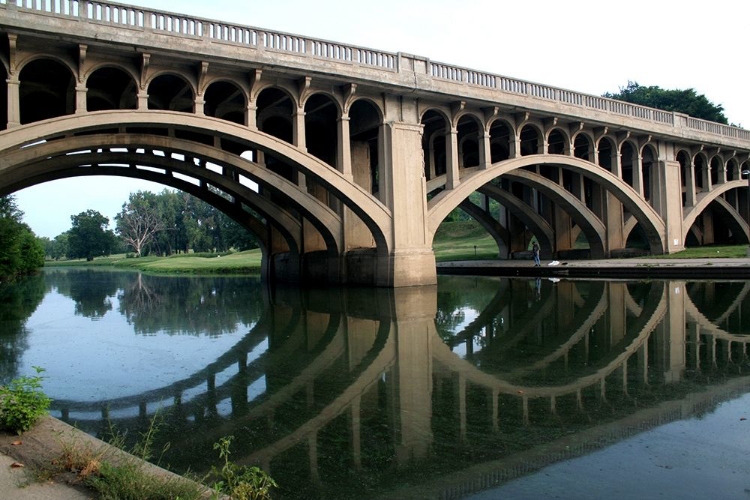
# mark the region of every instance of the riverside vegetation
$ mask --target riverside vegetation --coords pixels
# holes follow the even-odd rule
[[[130,258],[124,254],[97,258],[92,261],[76,260],[47,261],[46,266],[113,266],[118,268],[139,270],[150,273],[171,274],[240,274],[259,273],[261,264],[261,249],[254,249],[241,252],[179,254],[168,257],[148,257]],[[494,260],[498,258],[497,244],[476,221],[443,222],[436,234],[433,245],[437,262],[472,260]],[[747,256],[747,245],[731,245],[727,246],[708,246],[689,248],[683,251],[667,255],[652,256],[652,258],[674,259],[697,258],[741,258]]]
[[[157,413],[149,427],[129,453],[114,453],[124,449],[125,438],[114,429],[110,429],[112,447],[92,445],[71,437],[60,440],[61,454],[34,472],[38,480],[46,480],[62,474],[73,473],[76,481],[97,492],[101,499],[134,500],[195,500],[203,498],[217,499],[226,496],[234,500],[270,500],[272,488],[278,487],[274,480],[259,468],[237,465],[229,460],[232,436],[222,438],[214,446],[223,462],[222,468],[212,467],[211,473],[202,478],[187,478],[159,475],[148,469],[148,462],[154,459],[152,447],[161,419]],[[0,386],[0,430],[21,434],[30,430],[39,419],[47,413],[51,400],[41,389],[43,368],[34,367],[38,375],[17,377],[5,386]]]

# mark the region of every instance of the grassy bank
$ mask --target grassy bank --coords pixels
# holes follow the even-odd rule
[[[124,269],[134,269],[152,273],[167,274],[251,274],[260,272],[261,254],[259,249],[222,255],[212,254],[182,254],[165,257],[126,258],[125,254],[97,258],[89,262],[82,260],[48,261],[44,264],[49,267],[64,266],[112,266]],[[494,260],[498,258],[498,248],[493,238],[477,223],[473,221],[442,223],[435,237],[433,245],[437,262],[479,260]],[[748,250],[748,245],[736,245],[732,246],[710,246],[691,248],[672,254],[651,257],[662,259],[724,258],[746,258]]]
[[[92,261],[79,260],[49,261],[44,264],[48,267],[83,266],[89,267],[113,266],[118,268],[140,270],[145,272],[165,274],[242,274],[259,273],[261,264],[261,253],[259,249],[249,250],[249,251],[233,253],[224,255],[210,254],[181,254],[168,257],[154,257],[128,258],[123,254],[97,258]]]

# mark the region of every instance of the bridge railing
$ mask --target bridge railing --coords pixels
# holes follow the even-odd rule
[[[680,114],[512,78],[453,65],[431,61],[425,58],[381,51],[291,34],[122,4],[101,0],[0,0],[0,8],[12,7],[40,12],[59,17],[72,17],[109,25],[155,32],[165,32],[171,35],[198,38],[260,50],[273,51],[352,64],[390,72],[400,72],[399,57],[427,62],[426,77],[472,87],[489,89],[611,114],[630,117],[659,124],[743,140],[750,140],[750,131],[735,127],[690,117]],[[402,71],[409,71],[419,65],[411,64]]]

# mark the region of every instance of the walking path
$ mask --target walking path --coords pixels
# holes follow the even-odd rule
[[[535,267],[533,260],[492,260],[447,262],[437,263],[438,274],[466,274],[516,276],[555,276],[617,278],[706,278],[710,277],[746,279],[750,278],[750,258],[719,258],[679,259],[633,258],[627,259],[578,260],[542,260],[540,267]]]

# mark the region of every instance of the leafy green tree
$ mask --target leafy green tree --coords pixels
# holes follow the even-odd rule
[[[86,258],[87,261],[91,261],[97,256],[104,256],[109,255],[116,244],[116,237],[112,231],[107,229],[109,223],[109,219],[97,211],[90,209],[77,215],[71,216],[72,226],[69,231],[68,240],[69,247],[67,256],[70,258]]]
[[[67,231],[56,236],[53,241],[53,246],[51,250],[50,257],[56,260],[64,257],[68,254],[69,246],[68,240],[69,238],[69,233]]]
[[[23,212],[17,208],[14,197],[10,196],[0,197],[0,278],[4,278],[31,273],[44,265],[44,248],[28,226],[22,222]]]
[[[724,124],[729,124],[722,105],[712,103],[706,96],[697,93],[694,89],[676,90],[663,89],[657,86],[641,86],[637,82],[629,81],[626,87],[621,87],[618,93],[604,93],[605,97],[668,111],[684,113],[694,117]]]

